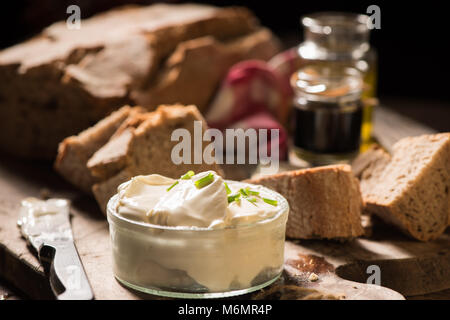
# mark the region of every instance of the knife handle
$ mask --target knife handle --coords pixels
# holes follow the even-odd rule
[[[50,244],[44,244],[40,250],[40,256],[45,259],[51,259],[51,263],[49,273],[51,287],[58,300],[92,300],[94,296],[85,272],[78,255],[75,245],[71,242],[64,242],[66,243]]]

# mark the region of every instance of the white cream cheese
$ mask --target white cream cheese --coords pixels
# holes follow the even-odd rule
[[[189,179],[174,180],[160,175],[154,174],[146,176],[138,176],[119,186],[118,191],[119,197],[117,212],[123,216],[163,226],[180,226],[210,228],[214,229],[251,223],[266,219],[276,214],[278,207],[262,201],[264,197],[270,197],[263,194],[256,196],[243,197],[236,201],[229,203],[224,180],[213,171],[206,171],[193,176]],[[234,182],[228,184],[231,194],[238,194],[240,189],[245,189],[249,184]],[[211,174],[214,181],[201,188],[197,188],[194,182]],[[170,188],[175,183],[174,187]]]
[[[156,205],[147,214],[149,222],[160,225],[173,226],[212,227],[219,224],[227,218],[227,195],[223,179],[212,171],[208,171],[193,176],[191,179],[186,180],[180,179],[178,183],[164,195]],[[213,181],[200,189],[195,186],[195,181],[200,179],[209,175],[213,173]]]
[[[145,176],[137,176],[119,186],[118,190],[119,200],[117,210],[119,214],[125,217],[137,220],[144,220],[147,212],[153,208],[166,193],[167,188],[176,181],[176,180],[156,174]]]

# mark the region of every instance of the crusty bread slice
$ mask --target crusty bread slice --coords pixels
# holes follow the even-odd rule
[[[352,173],[350,165],[333,165],[308,169],[284,172],[255,179],[246,180],[246,182],[266,186],[282,194],[289,201],[290,211],[286,231],[286,235],[291,238],[308,239],[322,238],[331,239],[346,239],[363,235],[364,231],[361,222],[361,215],[362,201],[358,181]]]
[[[93,177],[100,181],[115,175],[128,165],[131,164],[129,154],[130,146],[134,138],[134,131],[130,128],[128,128],[118,135],[117,135],[95,153],[87,162],[87,167]]]
[[[54,164],[55,169],[67,180],[85,192],[90,193],[95,180],[86,166],[88,159],[101,147],[108,142],[108,141],[124,121],[138,113],[142,113],[146,110],[140,107],[135,107],[125,106],[111,114],[92,127],[83,131],[76,136],[71,136],[65,139],[60,143],[56,160]]]
[[[351,164],[353,173],[360,181],[360,186],[362,194],[364,194],[368,192],[374,188],[374,184],[378,183],[376,178],[379,176],[391,159],[390,153],[388,153],[378,145],[374,145],[365,152],[360,154]]]
[[[355,176],[360,179],[364,176],[370,176],[374,174],[378,171],[384,168],[390,160],[391,157],[380,145],[374,144],[365,152],[359,154],[351,163],[352,171]]]
[[[369,177],[363,178],[361,185],[371,186],[362,189],[365,206],[365,211],[375,214],[387,222],[395,225],[409,235],[419,240],[426,241],[435,239],[445,231],[449,221],[450,199],[449,195],[450,183],[450,132],[432,135],[426,135],[405,138],[396,143],[393,147],[393,157],[384,169]]]
[[[162,105],[156,111],[137,116],[137,121],[131,121],[118,130],[114,137],[94,154],[88,162],[87,166],[93,176],[97,178],[99,182],[93,186],[93,192],[102,210],[105,210],[107,201],[117,190],[118,185],[136,175],[156,173],[174,178],[178,178],[189,170],[197,172],[213,170],[223,175],[220,166],[215,163],[207,164],[203,161],[199,164],[193,164],[193,158],[191,158],[191,164],[187,163],[175,164],[172,159],[172,149],[181,141],[172,141],[171,136],[174,130],[184,128],[190,133],[192,155],[194,151],[194,121],[201,121],[203,132],[207,129],[206,123],[197,108],[193,106],[174,105],[170,106]],[[208,143],[202,141],[201,149],[202,153]]]

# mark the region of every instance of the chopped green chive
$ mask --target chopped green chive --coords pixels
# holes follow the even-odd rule
[[[257,206],[255,202],[257,202],[257,199],[255,198],[247,198],[245,199],[254,205]]]
[[[194,171],[191,170],[189,171],[185,174],[182,177],[181,175],[181,179],[185,180],[189,180],[190,179],[195,175]]]
[[[197,188],[200,189],[208,185],[214,181],[214,175],[211,173],[209,173],[209,174],[204,177],[203,177],[196,181],[194,183]]]
[[[248,191],[247,193],[248,189],[247,190],[242,188],[238,191],[244,196],[248,196]]]
[[[236,193],[238,194],[228,196],[228,203],[230,203],[236,201],[240,198],[241,194],[240,193]]]
[[[179,183],[179,181],[174,182],[169,188],[168,187],[166,191],[169,191]]]
[[[190,178],[196,174],[191,170],[189,171],[185,174],[182,177],[181,175],[181,179],[186,180],[192,179]],[[166,191],[169,191],[180,182],[178,180],[172,184]]]
[[[257,203],[257,198],[255,197],[259,197],[260,192],[250,190],[250,188],[246,187],[247,188],[243,188],[239,189],[238,193],[234,195],[228,196],[228,203],[230,203],[234,201],[238,201],[242,198],[248,201],[254,205],[257,206],[256,201]],[[275,206],[277,205],[277,201],[269,199],[265,199],[263,198],[264,201],[270,204]]]
[[[227,195],[231,194],[232,191],[231,190],[227,184],[228,183],[224,182],[225,188]]]
[[[275,200],[264,198],[262,198],[263,201],[273,206],[277,206],[277,201]]]

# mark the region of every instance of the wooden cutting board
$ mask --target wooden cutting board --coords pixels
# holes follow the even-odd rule
[[[286,241],[285,269],[281,278],[268,288],[247,296],[244,298],[263,299],[341,298],[350,299],[402,299],[402,294],[406,296],[422,295],[450,288],[450,234],[445,234],[435,242],[423,243],[406,238],[397,231],[380,224],[375,224],[372,235],[368,238],[362,238],[346,243],[327,241]],[[31,196],[38,197],[45,196],[69,198],[72,202],[72,227],[78,251],[97,299],[123,299],[156,298],[125,289],[113,277],[108,227],[106,220],[90,197],[82,194],[66,183],[54,172],[49,164],[20,161],[1,156],[0,165],[0,277],[8,282],[31,298],[44,299],[53,297],[48,281],[38,260],[29,249],[21,236],[16,224],[20,202],[23,198]],[[368,266],[378,266],[381,271],[380,275],[382,287],[364,283],[372,274],[368,270]],[[317,281],[310,281],[312,272],[318,276]]]

